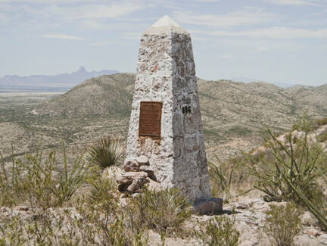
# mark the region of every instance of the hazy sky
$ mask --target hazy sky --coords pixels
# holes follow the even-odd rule
[[[81,64],[89,70],[116,69],[123,72],[135,72],[140,34],[163,15],[168,15],[191,33],[197,71],[197,75],[205,79],[244,78],[274,82],[297,83],[314,85],[327,83],[327,0],[150,0],[127,1],[95,0],[0,0],[0,76],[8,74],[28,75],[33,74],[51,74],[75,71]]]

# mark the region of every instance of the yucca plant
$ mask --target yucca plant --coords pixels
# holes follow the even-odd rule
[[[118,160],[122,157],[123,153],[120,139],[109,136],[100,139],[97,143],[90,147],[89,152],[89,158],[92,163],[97,165],[102,168],[104,168],[117,164]]]

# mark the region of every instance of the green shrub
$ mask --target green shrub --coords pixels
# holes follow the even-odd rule
[[[25,188],[21,180],[22,174],[24,171],[24,167],[21,161],[17,160],[13,157],[14,155],[12,149],[12,156],[11,160],[7,165],[1,153],[0,154],[1,161],[0,163],[1,167],[0,174],[0,193],[1,191],[0,200],[0,206],[11,206],[16,205],[20,202],[25,200]]]
[[[246,165],[243,165],[242,161],[237,159],[233,159],[228,161],[222,162],[218,160],[216,163],[209,162],[209,174],[211,190],[212,197],[222,197],[226,203],[232,197],[232,193],[237,191],[243,193],[248,191],[244,190],[250,181],[248,178]]]
[[[294,129],[302,131],[302,134],[298,134],[294,136],[292,131],[285,136],[286,141],[281,141],[268,129],[268,137],[266,140],[266,153],[259,160],[250,156],[248,157],[252,164],[251,169],[252,173],[256,178],[256,188],[262,191],[266,194],[266,199],[276,201],[292,201],[300,205],[305,207],[316,216],[324,228],[327,228],[326,209],[326,204],[322,189],[320,185],[320,181],[326,174],[326,170],[324,166],[326,162],[326,155],[317,143],[312,143],[308,136],[312,128],[308,121],[301,121]]]
[[[215,216],[214,218],[210,219],[207,223],[205,230],[206,231],[202,231],[201,235],[200,235],[203,241],[206,245],[213,246],[219,245],[220,246],[234,246],[238,245],[239,233],[234,227],[235,221],[235,220],[230,218],[227,216]]]
[[[110,137],[104,137],[99,140],[96,144],[91,147],[89,151],[90,161],[102,168],[104,168],[117,164],[118,161],[122,156],[123,155],[121,143],[119,139],[117,138],[113,138],[109,136]]]
[[[65,147],[63,144],[63,163],[59,163],[56,157],[56,152],[53,151],[48,154],[48,156],[44,157],[42,152],[38,150],[31,154],[26,154],[23,158],[19,159],[12,158],[11,162],[7,166],[2,157],[0,177],[0,186],[1,194],[0,199],[1,205],[16,205],[22,202],[28,201],[32,207],[37,207],[46,208],[60,206],[65,202],[69,200],[84,181],[87,174],[87,168],[83,159],[83,155],[78,156],[72,165],[67,161]],[[63,164],[63,170],[59,171],[62,165]]]
[[[189,205],[185,198],[181,195],[179,191],[173,188],[159,191],[158,192],[154,191],[144,190],[144,192],[138,196],[130,200],[129,205],[129,215],[133,217],[133,226],[140,227],[144,226],[148,229],[152,229],[163,235],[169,232],[177,232],[181,231],[181,225],[186,219],[190,218],[191,214],[191,210],[189,209]]]
[[[56,152],[50,152],[46,158],[43,158],[42,152],[37,151],[33,154],[27,154],[24,161],[25,161],[24,166],[26,169],[26,175],[23,176],[23,181],[31,205],[45,208],[60,206],[66,201],[68,201],[84,181],[87,174],[87,169],[83,160],[83,155],[78,156],[70,168],[67,160],[65,147],[63,145],[63,169],[60,173],[58,171],[60,167],[57,162]]]
[[[314,127],[317,128],[320,126],[325,125],[327,124],[327,118],[320,118],[322,119],[318,119],[313,122]]]
[[[133,227],[129,220],[125,217],[125,208],[121,208],[118,203],[120,194],[118,194],[116,185],[113,180],[100,178],[97,175],[97,171],[95,171],[88,181],[91,186],[91,192],[89,196],[86,196],[78,201],[76,205],[80,217],[81,218],[73,223],[77,228],[82,238],[86,245],[90,244],[111,245],[119,245],[123,246],[128,245],[136,246],[146,245],[147,239],[142,226],[138,227]]]
[[[300,217],[301,213],[297,208],[294,203],[287,203],[285,206],[281,205],[282,206],[270,205],[270,209],[266,213],[266,217],[265,222],[264,229],[267,234],[273,238],[277,246],[289,246],[293,245],[293,240],[296,235],[300,232],[302,226]]]
[[[327,130],[324,131],[317,136],[317,140],[320,142],[324,142],[327,141]]]

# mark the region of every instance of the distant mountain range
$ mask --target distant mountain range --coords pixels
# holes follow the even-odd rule
[[[77,71],[70,73],[65,73],[54,75],[35,75],[27,76],[7,75],[3,77],[0,77],[0,91],[62,91],[66,91],[71,88],[77,85],[83,81],[91,78],[96,77],[103,75],[109,75],[114,74],[119,72],[115,70],[87,71],[82,65]]]
[[[247,83],[243,83],[224,80],[214,81],[209,81],[198,79],[198,89],[205,133],[208,139],[226,139],[233,135],[238,136],[247,136],[256,135],[267,126],[282,132],[288,129],[298,119],[305,113],[315,118],[327,117],[327,106],[325,102],[327,95],[327,84],[317,87],[297,86],[285,89],[272,84],[259,82]],[[34,112],[41,115],[48,115],[69,118],[84,118],[89,116],[95,118],[101,118],[99,117],[125,119],[127,123],[130,112],[135,79],[135,74],[127,73],[119,73],[107,76],[102,76],[85,81],[67,92],[39,105]]]

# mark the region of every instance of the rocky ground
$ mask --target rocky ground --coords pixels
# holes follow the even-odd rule
[[[259,198],[242,197],[237,200],[224,205],[224,210],[220,216],[224,215],[233,218],[235,221],[235,227],[240,233],[239,246],[268,246],[272,245],[272,239],[267,236],[264,232],[263,229],[265,217],[265,213],[269,208],[269,204],[276,204],[280,205],[283,203],[268,203]],[[327,245],[327,233],[322,231],[319,227],[317,221],[309,212],[305,212],[301,217],[303,228],[300,233],[294,240],[294,245],[299,246],[320,246]],[[38,213],[26,206],[18,206],[13,208],[1,207],[0,210],[0,219],[17,216],[26,221],[32,220]],[[180,246],[203,245],[203,243],[196,238],[189,238],[185,239],[181,238],[171,238],[168,236],[165,241],[165,245],[170,246]],[[191,219],[185,222],[184,228],[193,228],[204,222],[208,221],[214,216],[204,215],[192,215]],[[149,241],[148,245],[162,245],[159,233],[152,231],[148,231]],[[50,213],[52,214],[54,220],[57,214],[63,214],[63,209],[51,209]],[[72,216],[78,217],[78,213],[73,208],[69,208],[71,211]]]

